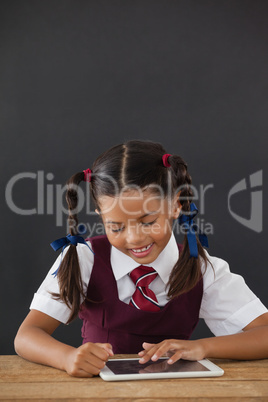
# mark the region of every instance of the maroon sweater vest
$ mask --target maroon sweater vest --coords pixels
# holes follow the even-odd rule
[[[203,292],[203,280],[201,279],[195,287],[190,291],[171,300],[158,312],[150,312],[139,310],[119,300],[116,281],[114,277],[110,261],[111,246],[106,236],[98,236],[90,239],[94,253],[94,263],[87,291],[87,300],[83,303],[79,316],[83,321],[82,333],[83,343],[90,342],[95,342],[108,343],[112,344],[114,353],[136,353],[142,350],[142,342],[157,343],[166,339],[188,339],[198,323],[200,306]]]

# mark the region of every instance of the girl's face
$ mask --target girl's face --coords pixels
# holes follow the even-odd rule
[[[171,200],[160,197],[149,191],[142,191],[132,190],[124,193],[117,197],[102,196],[99,200],[100,213],[105,227],[106,233],[110,243],[119,250],[133,259],[140,264],[149,264],[155,260],[167,244],[171,236],[173,220],[179,217],[180,205],[176,196]]]

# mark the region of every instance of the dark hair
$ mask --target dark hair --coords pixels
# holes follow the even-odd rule
[[[171,166],[167,168],[163,165],[162,156],[167,153],[161,144],[148,141],[133,140],[126,143],[115,146],[102,154],[97,158],[92,167],[91,190],[92,196],[98,208],[98,200],[103,196],[116,196],[124,189],[136,186],[144,190],[152,185],[161,189],[165,197],[169,195],[170,188],[173,196],[179,188],[180,194],[179,198],[182,208],[182,212],[188,212],[193,195],[191,187],[191,178],[188,172],[186,163],[179,155],[170,155],[168,161]],[[198,250],[199,254],[198,258],[190,257],[187,236],[185,235],[183,247],[178,260],[170,274],[168,296],[173,298],[192,289],[201,278],[201,264],[202,260],[207,263],[207,256],[197,237]],[[52,295],[61,299],[71,308],[71,314],[68,321],[69,323],[79,312],[81,296],[83,289],[76,247],[71,244],[59,268],[58,274],[60,293]],[[77,186],[84,178],[83,171],[71,176],[67,183],[66,199],[68,204],[69,213],[68,219],[71,235],[77,234],[78,221],[76,212],[76,208],[78,203]]]

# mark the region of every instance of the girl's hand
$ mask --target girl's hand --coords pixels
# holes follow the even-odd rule
[[[170,357],[167,363],[172,364],[181,358],[187,360],[200,360],[205,358],[205,350],[202,341],[198,340],[191,341],[187,340],[181,340],[172,339],[168,340],[165,340],[160,343],[156,344],[152,344],[144,342],[142,346],[143,346],[144,350],[138,353],[141,358],[139,361],[142,364],[147,362],[151,359],[153,361],[157,361],[160,357],[168,354]]]
[[[107,343],[94,343],[88,342],[77,348],[72,349],[67,356],[65,368],[66,371],[69,375],[77,377],[91,377],[100,373],[100,371],[105,365],[109,357],[113,355],[112,346]]]

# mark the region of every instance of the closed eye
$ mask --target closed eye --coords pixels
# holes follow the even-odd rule
[[[116,229],[111,229],[113,228],[109,229],[114,233],[117,233],[122,231],[124,228],[125,227],[123,227]]]
[[[140,223],[144,226],[149,226],[154,224],[157,220],[157,217],[156,219],[150,222],[142,222]]]

